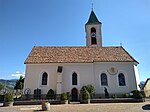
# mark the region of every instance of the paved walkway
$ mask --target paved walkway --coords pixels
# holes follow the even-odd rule
[[[91,104],[76,104],[60,105],[51,105],[51,109],[50,112],[150,112],[150,101],[146,101],[148,102],[140,103],[107,103]],[[41,106],[39,105],[29,105],[27,106],[21,106],[5,107],[0,107],[0,112],[37,112],[41,111]]]

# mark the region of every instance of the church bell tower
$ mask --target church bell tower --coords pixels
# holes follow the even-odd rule
[[[85,25],[86,39],[86,46],[91,47],[102,47],[102,35],[101,28],[102,24],[97,18],[93,10],[92,8],[92,10],[88,21]]]

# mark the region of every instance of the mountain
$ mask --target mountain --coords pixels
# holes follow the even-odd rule
[[[5,86],[6,84],[6,88],[9,89],[13,89],[16,83],[16,81],[19,79],[9,79],[11,80],[0,79],[0,83],[4,85]]]

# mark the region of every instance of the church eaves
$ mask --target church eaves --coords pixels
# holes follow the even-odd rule
[[[97,18],[93,10],[92,9],[88,22],[85,24],[102,24]]]

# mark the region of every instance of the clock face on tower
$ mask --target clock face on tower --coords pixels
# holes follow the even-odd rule
[[[96,37],[96,33],[94,32],[92,32],[91,35],[91,37]]]

